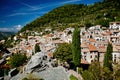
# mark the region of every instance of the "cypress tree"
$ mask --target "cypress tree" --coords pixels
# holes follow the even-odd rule
[[[37,43],[35,46],[35,53],[40,52],[41,51],[39,45]]]
[[[112,55],[113,49],[112,44],[108,43],[107,49],[105,54],[104,57],[104,62],[103,66],[106,67],[108,67],[111,71],[112,69]]]
[[[81,61],[80,57],[81,59],[81,54],[80,41],[80,30],[76,27],[73,33],[72,38],[72,52],[73,58],[73,62],[75,65],[76,66],[80,66],[80,59]]]

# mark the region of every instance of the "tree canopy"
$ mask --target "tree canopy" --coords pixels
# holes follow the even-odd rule
[[[25,55],[19,54],[13,54],[15,55],[11,56],[9,63],[11,66],[12,67],[18,67],[22,65],[22,64],[26,62],[27,57]]]
[[[105,52],[104,58],[104,62],[103,66],[106,67],[108,67],[111,71],[112,69],[112,56],[113,48],[111,43],[109,43],[107,47],[106,54]]]
[[[120,16],[119,12],[120,14],[120,8],[119,10],[120,5],[120,1],[118,0],[101,0],[101,2],[97,2],[91,5],[77,4],[69,4],[59,7],[55,9],[54,9],[48,13],[44,14],[46,15],[41,16],[28,24],[22,28],[23,29],[19,32],[22,32],[28,30],[42,31],[44,29],[49,26],[50,27],[53,29],[65,29],[67,27],[71,27],[70,23],[77,23],[84,26],[89,27],[92,25],[101,25],[105,27],[109,26],[109,22],[114,21],[120,21]]]
[[[98,61],[95,61],[91,63],[88,70],[83,71],[82,75],[84,80],[113,80],[113,75],[114,75],[111,70],[107,67],[102,67]],[[118,78],[118,77],[117,76],[117,78]]]
[[[35,53],[42,51],[40,49],[40,47],[37,43],[35,46]]]
[[[74,66],[79,66],[80,65],[81,55],[80,41],[80,32],[79,28],[76,27],[73,33],[72,38],[72,51],[73,59],[73,63],[76,65]]]
[[[61,44],[60,44],[57,49],[56,49],[54,53],[54,57],[62,61],[67,61],[68,63],[72,61],[72,55],[71,44],[65,43]]]

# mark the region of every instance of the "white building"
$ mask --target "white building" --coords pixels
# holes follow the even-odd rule
[[[84,60],[90,64],[92,62],[97,59],[98,55],[98,51],[96,47],[94,45],[85,43],[82,43],[81,46],[81,48],[82,60]]]
[[[117,46],[113,45],[113,54],[112,52],[113,59],[113,63],[118,63],[120,60],[120,46]]]
[[[120,30],[120,22],[110,22],[109,28],[115,30]]]

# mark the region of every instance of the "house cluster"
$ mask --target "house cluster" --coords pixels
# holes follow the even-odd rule
[[[102,64],[104,57],[104,55],[106,51],[107,46],[109,42],[112,43],[113,47],[113,54],[112,52],[113,58],[113,62],[116,63],[120,60],[120,22],[110,22],[109,29],[102,29],[102,26],[99,25],[93,26],[86,30],[85,28],[81,28],[81,33],[80,31],[81,39],[81,50],[82,58],[81,63],[86,64],[90,64],[93,60],[98,59]],[[16,45],[14,48],[10,49],[11,52],[16,53],[18,52],[25,53],[28,57],[35,53],[35,48],[34,50],[35,44],[39,44],[41,51],[46,53],[49,57],[53,57],[53,53],[57,47],[58,44],[65,43],[71,43],[72,41],[72,33],[74,30],[74,28],[68,28],[63,31],[53,31],[52,33],[41,36],[28,36],[27,39],[21,39],[23,40],[19,43],[21,44]],[[17,40],[16,37],[15,40]]]
[[[84,28],[82,29],[81,30],[81,45],[82,61],[86,64],[90,64],[93,60],[97,59],[102,63],[104,59],[104,54],[105,54],[108,43],[111,43],[113,46],[113,54],[112,52],[113,61],[114,63],[118,63],[120,60],[120,22],[110,22],[109,29],[104,30],[103,31],[102,26],[98,25],[88,28],[90,29],[85,30]]]
[[[27,39],[21,38],[22,41],[14,47],[9,49],[10,52],[13,53],[25,53],[27,57],[29,57],[33,55],[34,53],[35,55],[35,46],[37,43],[40,47],[41,52],[43,52],[47,54],[48,56],[49,57],[53,57],[53,53],[57,47],[59,45],[57,44],[66,43],[70,43],[72,40],[72,33],[74,29],[75,28],[67,28],[67,29],[62,32],[63,31],[55,31],[49,34],[44,35],[42,36],[28,36]],[[15,36],[14,39],[16,41],[18,37]],[[21,33],[20,36],[22,35]],[[37,34],[39,35],[39,33]]]

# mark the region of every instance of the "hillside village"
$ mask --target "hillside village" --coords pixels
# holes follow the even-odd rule
[[[5,0],[2,0],[0,9],[1,13],[0,20],[0,74],[0,80],[120,80],[120,7],[120,0],[85,0],[57,0],[59,1],[53,0],[36,0],[38,1],[32,0],[13,0],[9,1]]]
[[[81,28],[81,34],[80,32],[81,40],[81,47],[82,59],[82,63],[89,64],[96,58],[99,56],[99,60],[102,64],[104,57],[104,53],[105,55],[107,45],[109,42],[113,44],[113,54],[112,52],[113,58],[113,62],[116,63],[120,60],[119,58],[120,56],[120,26],[120,22],[110,22],[109,29],[107,29],[103,30],[102,26],[100,25],[93,26],[86,30],[85,28]],[[22,39],[22,41],[17,45],[13,48],[9,49],[11,53],[18,53],[16,52],[26,53],[26,54],[28,57],[34,54],[34,48],[35,44],[39,44],[41,51],[41,52],[45,52],[49,57],[53,57],[53,53],[57,47],[58,44],[65,43],[71,43],[72,41],[72,33],[74,30],[74,28],[68,28],[63,31],[55,31],[52,33],[41,36],[28,36],[27,41],[26,39]],[[17,36],[16,37],[15,35],[14,40],[17,40]],[[22,33],[19,34],[22,36]],[[49,30],[51,29],[47,29],[45,30]],[[40,33],[35,33],[38,34]]]
[[[63,79],[68,80],[68,77],[66,77],[67,75],[66,70],[60,67],[54,69],[53,67],[56,65],[54,65],[53,54],[54,52],[58,46],[58,44],[65,43],[71,43],[72,41],[72,33],[74,30],[74,28],[70,27],[71,28],[67,28],[63,31],[53,31],[52,33],[48,34],[47,34],[40,36],[40,35],[44,33],[42,33],[32,32],[35,34],[32,36],[28,36],[27,39],[21,37],[25,34],[24,33],[20,33],[19,35],[14,36],[14,41],[21,39],[20,43],[16,45],[12,48],[8,48],[8,50],[12,53],[16,54],[17,53],[25,53],[26,56],[30,59],[27,64],[23,67],[23,71],[21,72],[25,73],[38,72],[45,71],[47,72],[39,73],[35,73],[36,75],[40,74],[46,78],[46,80],[51,80],[54,78],[48,79],[46,77],[46,76],[42,75],[48,72],[45,70],[49,70],[50,67],[51,72],[54,70],[63,71],[63,75],[59,73],[58,74],[63,76],[63,78],[60,78]],[[87,30],[83,27],[82,26],[80,34],[81,38],[81,55],[82,53],[81,64],[83,64],[88,65],[96,59],[99,59],[99,61],[102,65],[103,63],[104,55],[106,51],[107,45],[108,43],[112,43],[113,47],[113,51],[112,55],[113,59],[113,63],[118,63],[120,60],[120,22],[110,22],[109,27],[108,29],[103,29],[105,28],[100,25],[92,26],[88,29]],[[37,43],[40,47],[41,52],[35,53],[35,48],[34,48]],[[20,74],[19,76],[18,74],[17,77],[12,78],[12,80],[17,80],[15,79],[20,78]],[[44,31],[51,31],[51,29],[47,29]],[[3,62],[1,58],[0,63],[0,64]],[[58,62],[58,65],[61,66],[60,62]],[[56,80],[60,80],[61,79],[56,79]],[[21,75],[22,76],[25,74],[23,74]],[[51,76],[50,74],[48,77]],[[79,79],[82,80],[82,78]],[[9,55],[6,56],[9,56],[10,54]],[[42,58],[43,56],[43,60]],[[53,70],[51,70],[52,68]]]

